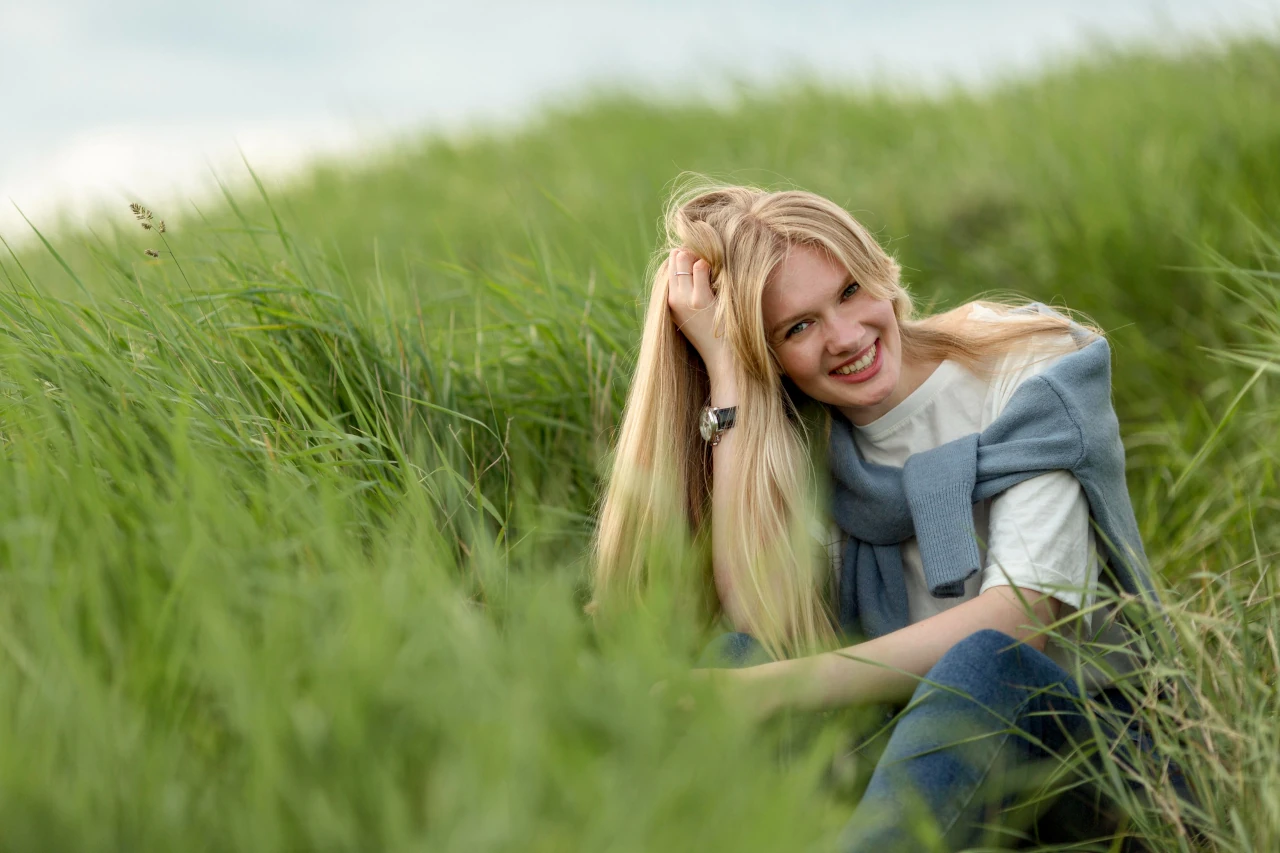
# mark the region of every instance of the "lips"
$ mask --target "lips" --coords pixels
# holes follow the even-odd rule
[[[849,366],[865,360],[868,363],[860,366],[864,369],[872,363],[876,354],[874,350],[879,342],[878,338],[869,345],[850,358],[838,365],[830,371],[830,374],[837,375],[846,375],[836,373]]]

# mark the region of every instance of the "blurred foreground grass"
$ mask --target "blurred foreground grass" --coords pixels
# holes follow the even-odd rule
[[[0,848],[13,849],[825,850],[851,811],[858,784],[838,770],[857,712],[753,727],[706,693],[692,712],[648,695],[656,679],[676,679],[703,638],[677,603],[599,637],[580,614],[593,501],[632,365],[645,267],[664,190],[681,168],[779,186],[781,177],[845,203],[893,248],[922,302],[946,306],[983,292],[1011,290],[1085,311],[1113,333],[1116,401],[1129,449],[1131,491],[1149,550],[1168,587],[1204,716],[1181,742],[1182,705],[1152,707],[1151,723],[1206,797],[1208,845],[1227,851],[1280,849],[1280,770],[1276,766],[1280,609],[1270,568],[1280,541],[1276,377],[1280,348],[1280,109],[1280,46],[1243,42],[1174,59],[1137,52],[1109,55],[990,93],[930,99],[804,88],[746,93],[731,111],[606,95],[505,137],[420,141],[364,165],[328,166],[281,190],[229,194],[217,207],[167,211],[169,245],[121,214],[81,235],[24,242],[0,259]],[[1158,850],[1191,849],[1156,778],[1151,803],[1129,802],[1130,827]],[[678,541],[654,558],[679,563],[686,551]]]

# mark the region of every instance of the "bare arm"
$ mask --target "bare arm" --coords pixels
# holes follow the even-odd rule
[[[709,266],[690,252],[673,249],[668,260],[668,302],[673,321],[702,357],[710,382],[710,405],[721,408],[735,406],[739,403],[732,355],[723,338],[717,337],[712,326],[715,296],[711,288]],[[723,556],[733,552],[732,545],[743,533],[735,529],[732,496],[740,492],[741,453],[740,430],[732,428],[724,432],[712,452],[713,479],[711,493],[713,575],[719,600],[728,618],[737,630],[749,631],[742,593],[735,577],[737,567]]]
[[[736,671],[761,716],[786,707],[802,710],[822,710],[855,704],[898,703],[908,700],[923,677],[955,643],[982,629],[996,629],[1043,652],[1047,638],[1032,623],[1045,624],[1057,618],[1062,603],[1047,594],[1030,589],[1002,586],[992,588],[970,601],[883,636],[839,650],[804,658],[774,662]],[[1034,614],[1029,617],[1019,593]]]
[[[730,543],[741,536],[734,523],[732,496],[740,491],[739,479],[742,468],[739,457],[740,445],[738,439],[739,431],[731,428],[723,433],[718,444],[713,448],[711,497],[712,527],[712,553],[713,573],[718,597],[726,614],[736,630],[747,632],[750,628],[735,576],[735,567],[723,556],[731,552]],[[711,375],[711,405],[715,407],[737,406],[737,394],[733,373],[725,369],[722,375]]]

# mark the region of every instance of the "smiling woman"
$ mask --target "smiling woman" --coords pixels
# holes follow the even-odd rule
[[[971,843],[989,800],[975,795],[1008,766],[1043,757],[1090,730],[1083,719],[1127,706],[1112,682],[1138,665],[1130,625],[1095,600],[1104,583],[1158,608],[1125,484],[1123,450],[1110,402],[1110,349],[1098,331],[1045,308],[973,302],[943,314],[916,318],[896,263],[845,209],[813,193],[717,185],[700,180],[675,194],[666,210],[667,244],[658,251],[641,350],[596,536],[595,609],[633,602],[647,588],[647,544],[675,524],[711,532],[710,583],[717,608],[734,628],[739,659],[755,647],[780,660],[732,673],[759,713],[871,703],[909,704],[873,776],[848,842],[855,851],[904,844],[908,802],[924,806],[953,843]],[[827,444],[837,537],[826,564],[803,532],[812,485],[809,444]],[[1104,661],[1084,663],[1074,656],[1086,628],[1114,650]],[[1075,613],[1079,616],[1050,641],[1044,626]],[[1010,719],[1031,746],[1004,746]],[[859,636],[870,638],[838,651],[812,654]]]
[[[982,375],[1029,341],[1038,341],[1046,355],[1071,349],[1066,317],[992,307],[1002,322],[970,322],[967,308],[917,319],[895,262],[848,212],[825,198],[802,191],[771,192],[695,179],[671,197],[666,215],[667,243],[655,256],[653,284],[641,349],[596,539],[596,606],[616,593],[632,598],[646,586],[645,542],[676,524],[695,532],[710,522],[713,542],[710,586],[718,593],[709,606],[763,643],[773,656],[828,647],[837,639],[824,589],[827,576],[810,553],[812,542],[793,532],[805,529],[802,507],[813,492],[808,445],[813,435],[828,434],[820,417],[816,426],[798,416],[811,403],[854,424],[869,424],[905,399],[943,362],[951,359]],[[708,406],[718,410],[734,409],[734,427],[709,447],[698,428]],[[860,373],[847,370],[874,352]]]

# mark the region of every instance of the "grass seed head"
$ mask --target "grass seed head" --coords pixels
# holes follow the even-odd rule
[[[145,254],[150,257],[154,258],[158,258],[159,254],[156,250],[149,248],[145,250]]]

